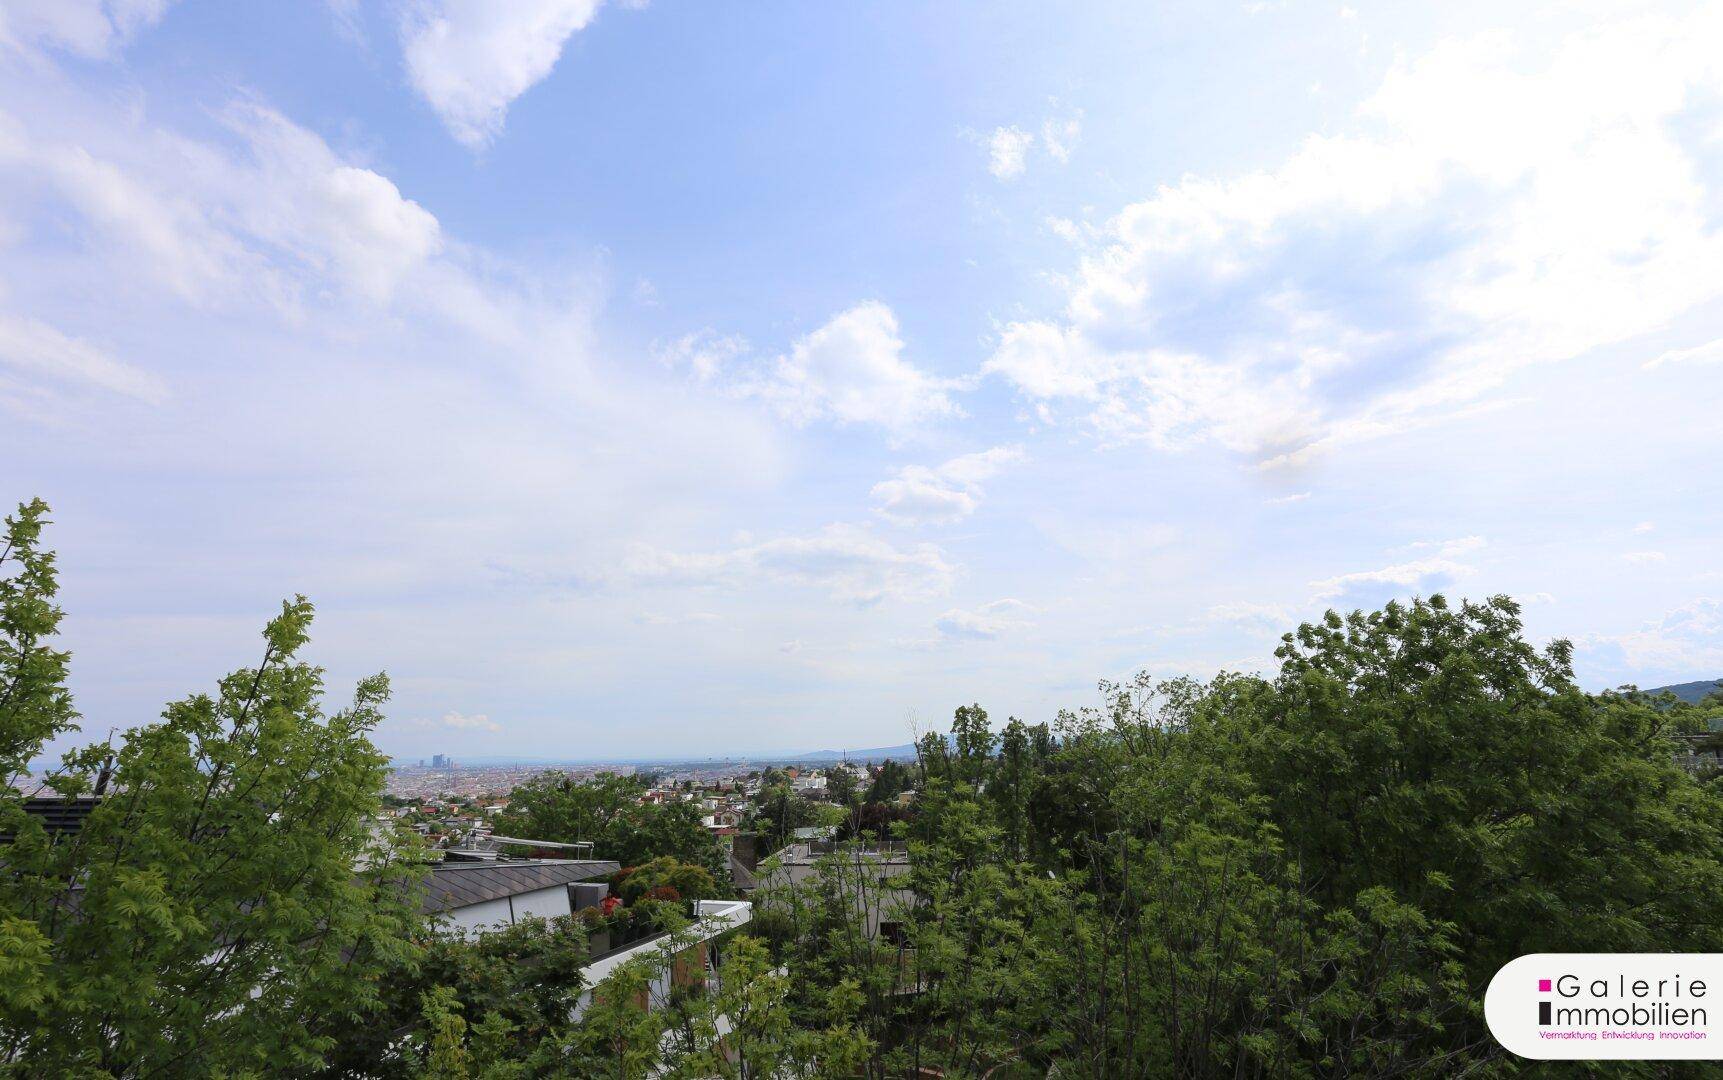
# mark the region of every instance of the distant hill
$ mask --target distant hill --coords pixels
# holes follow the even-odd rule
[[[785,755],[782,760],[797,762],[816,762],[848,760],[857,761],[882,761],[889,758],[902,761],[915,759],[916,753],[915,744],[902,744],[895,746],[845,751],[833,750],[821,750],[799,755]]]
[[[1723,679],[1695,681],[1652,688],[1645,691],[1647,694],[1654,695],[1667,691],[1674,694],[1680,701],[1696,704],[1710,694],[1723,688]]]

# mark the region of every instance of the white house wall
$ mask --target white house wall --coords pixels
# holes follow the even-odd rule
[[[571,914],[567,885],[557,885],[508,897],[450,909],[443,913],[448,925],[457,928],[466,936],[502,925],[512,925],[529,916],[547,919]]]
[[[571,915],[568,887],[564,884],[514,896],[512,900],[516,922],[528,916],[535,916],[545,919]]]

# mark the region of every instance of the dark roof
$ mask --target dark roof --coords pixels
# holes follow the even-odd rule
[[[613,860],[522,860],[503,862],[445,862],[435,866],[426,883],[427,887],[421,910],[426,913],[439,912],[555,886],[606,877],[620,870],[620,864]]]
[[[101,801],[101,796],[84,796],[73,798],[55,796],[39,797],[25,798],[20,804],[25,813],[36,818],[51,837],[58,839],[63,836],[79,832],[88,816]],[[14,839],[10,833],[0,833],[0,843],[9,843]]]

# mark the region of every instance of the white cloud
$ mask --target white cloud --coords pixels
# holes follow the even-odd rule
[[[1283,605],[1245,601],[1239,601],[1211,606],[1205,614],[1206,621],[1213,623],[1225,623],[1264,628],[1291,629],[1295,617],[1293,612]]]
[[[810,535],[780,537],[719,552],[683,554],[647,548],[638,549],[623,568],[626,579],[648,584],[738,587],[772,583],[820,590],[841,602],[871,605],[886,600],[923,600],[947,593],[958,573],[939,548],[928,543],[899,548],[864,529],[836,523]]]
[[[568,39],[589,24],[600,8],[600,0],[509,0],[505,4],[486,0],[417,0],[402,9],[401,43],[410,81],[421,96],[431,105],[456,139],[473,150],[483,149],[501,132],[509,105],[553,70]]]
[[[1067,163],[1081,135],[1082,113],[1078,113],[1062,119],[1048,119],[1043,122],[1041,130],[1041,143],[1048,155],[1061,164]]]
[[[256,102],[239,100],[217,114],[244,147],[238,154],[148,129],[128,131],[129,140],[94,149],[60,138],[48,125],[32,128],[0,115],[0,164],[10,164],[37,178],[60,204],[73,209],[88,226],[88,242],[135,276],[139,270],[186,301],[211,308],[258,299],[291,313],[304,300],[336,295],[373,304],[389,301],[404,278],[425,268],[442,247],[438,220],[379,173],[341,159],[319,137]]]
[[[1068,162],[1081,136],[1083,114],[1080,110],[1063,117],[1049,117],[1041,122],[1039,139],[1033,131],[1013,125],[997,127],[984,141],[988,154],[988,170],[996,179],[1007,183],[1025,174],[1030,154],[1039,146],[1047,158],[1061,165]]]
[[[1644,364],[1646,369],[1654,369],[1667,364],[1723,364],[1723,337],[1715,340],[1691,348],[1668,350]]]
[[[1622,560],[1635,565],[1650,565],[1665,562],[1667,557],[1664,552],[1652,550],[1626,552],[1621,555]]]
[[[1138,521],[1126,523],[1074,522],[1052,517],[1038,521],[1039,528],[1053,543],[1104,571],[1112,572],[1125,569],[1138,570],[1155,554],[1173,548],[1181,538],[1181,529],[1175,525],[1159,522]]]
[[[1631,531],[1636,534],[1643,534],[1651,532],[1655,530],[1655,524],[1650,521],[1642,521],[1633,526]]]
[[[1064,397],[1094,399],[1102,385],[1117,376],[1118,366],[1115,359],[1089,347],[1080,335],[1068,333],[1048,322],[1010,323],[1004,329],[997,349],[985,364],[984,371],[1003,375],[1020,390],[1033,398],[1048,399]]]
[[[114,55],[141,30],[159,21],[173,0],[8,0],[0,9],[0,44],[16,48],[47,44],[88,58],[104,58]]]
[[[904,359],[897,318],[886,304],[869,300],[840,313],[824,325],[794,342],[789,353],[778,357],[763,372],[737,383],[739,392],[765,400],[784,417],[800,425],[824,418],[843,423],[866,423],[901,431],[931,419],[961,414],[947,392],[960,387],[960,381],[935,378]]]
[[[1450,541],[1422,542],[1410,545],[1415,548],[1435,548],[1436,555],[1400,562],[1376,569],[1344,574],[1311,583],[1313,599],[1332,600],[1358,588],[1372,586],[1427,587],[1471,575],[1477,568],[1458,560],[1460,556],[1483,547],[1485,542],[1481,537],[1469,536]]]
[[[1007,465],[1024,460],[1021,447],[1005,446],[954,458],[935,468],[915,465],[906,466],[893,478],[875,484],[870,493],[876,504],[876,511],[890,520],[905,525],[950,524],[968,517],[978,506],[983,492],[980,483],[991,478]]]
[[[375,303],[389,299],[402,278],[424,265],[442,246],[438,220],[417,203],[404,197],[392,181],[376,172],[341,161],[320,138],[267,108],[240,102],[227,111],[229,122],[248,142],[260,173],[270,178],[267,197],[238,203],[240,214],[250,235],[295,254],[304,264],[343,283],[352,292]]]
[[[1033,134],[1013,126],[996,128],[987,141],[989,157],[989,170],[996,179],[1008,181],[1020,176],[1025,170],[1025,158],[1035,139]]]
[[[1581,644],[1589,649],[1604,647],[1619,651],[1621,663],[1631,670],[1654,671],[1674,676],[1684,675],[1689,678],[1711,678],[1723,671],[1723,599],[1699,598],[1666,612],[1662,617],[1645,623],[1637,630],[1618,635],[1590,635],[1581,639]]]
[[[492,732],[501,731],[501,725],[483,714],[464,715],[455,711],[449,711],[441,719],[441,725],[446,728],[460,730],[478,730]]]
[[[655,626],[672,626],[716,623],[722,621],[722,617],[716,613],[700,611],[678,614],[671,614],[652,612],[641,613],[638,617],[638,621],[646,625]]]
[[[1049,231],[1061,239],[1071,243],[1079,242],[1083,236],[1082,230],[1076,222],[1070,219],[1056,216],[1048,216],[1044,222]]]
[[[1303,491],[1282,496],[1272,497],[1264,500],[1266,505],[1277,506],[1289,505],[1304,501],[1310,498],[1312,493],[1308,491]]]
[[[1488,544],[1484,537],[1474,535],[1438,540],[1416,541],[1406,546],[1412,550],[1435,550],[1445,556],[1454,556],[1482,549]]]
[[[502,731],[502,725],[492,720],[486,714],[476,714],[470,715],[450,710],[440,717],[434,719],[418,718],[408,722],[413,726],[424,729],[454,731],[478,731],[494,733]]]
[[[1069,283],[1061,316],[1008,323],[986,367],[1036,403],[1069,407],[1106,440],[1139,439],[1170,450],[1209,441],[1269,465],[1298,464],[1318,452],[1409,430],[1477,407],[1514,371],[1635,338],[1723,294],[1723,233],[1711,226],[1719,188],[1700,136],[1676,121],[1694,100],[1723,95],[1723,61],[1708,43],[1723,37],[1723,9],[1682,19],[1645,18],[1600,27],[1566,38],[1538,64],[1501,33],[1451,40],[1394,67],[1342,134],[1313,136],[1276,168],[1227,178],[1188,176],[1121,210],[1107,226],[1111,243],[1084,256]]]
[[[953,609],[946,611],[935,620],[935,627],[945,638],[976,639],[994,639],[1007,632],[1027,627],[1030,623],[1029,616],[1036,612],[1030,604],[1006,597],[971,610]]]
[[[325,7],[338,34],[350,42],[363,47],[366,43],[366,36],[361,15],[359,0],[324,0]]]
[[[747,354],[750,348],[748,341],[739,335],[721,335],[707,328],[655,346],[654,354],[661,362],[671,366],[686,366],[702,381],[710,381],[728,372],[733,362]]]
[[[66,336],[51,326],[37,320],[0,313],[0,366],[9,366],[29,374],[82,383],[151,403],[160,403],[166,396],[166,389],[161,380],[150,374],[116,360],[89,343]]]
[[[151,280],[198,304],[243,288],[269,289],[267,270],[247,252],[244,243],[212,219],[208,199],[200,199],[194,187],[200,177],[179,177],[179,191],[147,174],[95,154],[81,146],[58,141],[47,132],[34,139],[21,133],[10,140],[0,140],[0,159],[32,171],[89,225],[89,243],[107,249],[113,259],[146,268]]]

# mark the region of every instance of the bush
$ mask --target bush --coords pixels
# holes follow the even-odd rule
[[[654,894],[661,888],[669,888],[676,899],[687,898],[714,898],[720,895],[717,885],[711,873],[704,867],[680,861],[669,855],[623,871],[613,881],[613,886],[625,903],[632,904],[644,898],[664,899]]]

